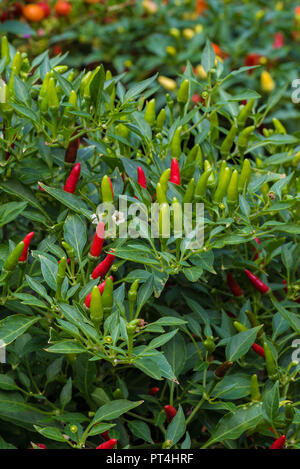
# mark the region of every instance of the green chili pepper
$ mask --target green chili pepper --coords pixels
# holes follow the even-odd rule
[[[181,154],[181,140],[182,126],[180,126],[175,130],[171,143],[171,153],[172,157],[179,159],[179,158]]]
[[[193,201],[195,189],[195,181],[193,177],[189,182],[187,187],[185,193],[183,200],[183,203],[190,203]]]
[[[237,144],[240,152],[243,154],[246,149],[248,145],[249,137],[251,135],[255,128],[255,126],[249,126],[242,130],[238,137]]]
[[[156,192],[157,200],[159,204],[167,203],[167,201],[166,192],[164,188],[161,184],[162,183],[158,182],[156,188]]]
[[[68,68],[68,66],[66,65],[58,65],[54,67],[53,70],[54,71],[59,74],[63,74],[63,73],[67,72]]]
[[[55,79],[54,78],[50,78],[49,80],[47,93],[49,109],[53,112],[56,112],[59,108],[59,100],[57,94],[55,83]]]
[[[264,199],[268,199],[268,195],[270,191],[269,186],[267,182],[265,182],[261,187],[260,189],[262,194],[264,198]]]
[[[121,123],[116,126],[116,131],[119,136],[127,140],[128,140],[130,135],[130,131],[127,126]]]
[[[155,101],[155,99],[151,99],[147,104],[145,109],[145,113],[144,118],[147,123],[152,127],[154,124],[156,120]]]
[[[231,148],[234,142],[235,138],[236,137],[238,128],[233,124],[230,129],[227,135],[221,145],[220,150],[221,154],[223,157],[227,157],[230,153]]]
[[[12,70],[10,77],[8,85],[9,94],[10,96],[14,96],[15,95],[14,84],[14,75],[15,75],[13,71]]]
[[[159,217],[159,234],[161,238],[169,238],[170,234],[169,225],[165,223],[168,219],[169,221],[170,211],[169,204],[167,202],[160,204]]]
[[[109,276],[105,281],[105,285],[104,290],[102,296],[102,301],[104,316],[105,318],[111,314],[113,306],[113,282],[112,280]]]
[[[206,193],[208,180],[212,171],[211,169],[209,170],[204,172],[201,176],[199,180],[196,185],[195,192],[195,196],[201,197],[205,197]]]
[[[161,186],[162,189],[166,192],[168,187],[168,183],[170,176],[170,172],[171,172],[170,168],[169,168],[165,170],[160,177],[159,182]]]
[[[249,329],[244,325],[241,323],[237,321],[234,321],[233,324],[235,328],[236,328],[238,332],[243,332]]]
[[[75,77],[75,73],[74,70],[71,70],[69,74],[68,73],[67,81],[71,83],[72,83]]]
[[[159,113],[156,120],[156,128],[159,133],[163,128],[166,117],[166,112],[165,108],[162,108]]]
[[[195,145],[189,152],[186,159],[184,173],[186,178],[189,178],[193,176],[195,170],[195,166],[197,162],[200,168],[202,165],[202,153],[200,145]]]
[[[9,255],[5,261],[3,265],[3,270],[6,272],[13,272],[15,269],[17,265],[24,248],[24,242],[22,241],[17,244],[13,250]]]
[[[216,346],[212,338],[210,338],[206,339],[203,343],[203,344],[205,348],[210,354],[213,353],[216,347]]]
[[[6,67],[10,62],[10,57],[9,44],[6,36],[3,36],[1,42],[1,59],[6,59],[5,62]]]
[[[97,286],[94,286],[91,293],[90,311],[90,315],[91,319],[96,326],[97,327],[99,327],[102,322],[103,318],[103,310],[102,299],[101,294]]]
[[[255,374],[251,376],[251,400],[252,402],[261,400],[261,394],[259,388],[257,375]]]
[[[114,195],[112,189],[111,182],[109,176],[105,175],[102,179],[101,186],[102,198],[102,202],[106,203],[113,203],[114,199]]]
[[[278,377],[277,364],[272,352],[267,342],[264,342],[265,361],[268,375],[271,380],[276,380]]]
[[[68,258],[70,258],[70,260],[73,260],[75,256],[74,250],[69,244],[64,241],[61,242],[63,243],[61,243],[63,247],[67,254]]]
[[[244,128],[246,124],[247,120],[251,113],[256,100],[252,99],[247,102],[247,103],[242,109],[237,119],[237,124],[239,128]]]
[[[56,297],[57,299],[61,299],[61,289],[65,276],[67,265],[67,261],[66,257],[62,257],[59,262],[58,267],[56,279],[56,283],[57,287],[56,292]]]
[[[39,92],[39,98],[42,99],[48,95],[48,88],[50,77],[50,73],[46,73],[44,77],[44,79]]]
[[[189,94],[190,84],[188,79],[185,79],[180,85],[180,86],[177,93],[177,99],[178,103],[185,105],[188,102],[189,98]]]
[[[246,191],[249,183],[250,182],[251,172],[251,164],[249,160],[247,159],[245,159],[243,163],[243,165],[240,177],[239,176],[238,189],[240,191]]]
[[[284,406],[285,416],[285,422],[287,426],[291,425],[294,419],[295,414],[295,410],[293,405],[289,402]]]
[[[205,160],[204,163],[204,171],[206,172],[211,170],[210,174],[207,181],[207,187],[211,189],[215,187],[216,184],[215,179],[214,173],[213,173],[211,164],[210,163],[208,160]]]
[[[168,94],[166,94],[166,99],[167,105],[169,109],[170,115],[171,125],[173,122],[173,114],[174,106],[174,102],[170,95]]]
[[[11,68],[15,75],[19,75],[22,65],[22,57],[20,52],[18,51],[15,55],[12,62],[12,66]]]
[[[81,80],[80,87],[80,94],[83,98],[85,91],[86,93],[86,87],[89,86],[90,81],[92,77],[92,72],[90,71],[88,72],[87,72]]]
[[[137,292],[140,280],[138,279],[136,279],[132,284],[129,290],[128,294],[128,298],[129,302],[134,303],[136,302],[137,298]]]
[[[135,319],[131,321],[126,325],[127,334],[133,336],[135,332],[139,323],[139,320],[137,319]]]
[[[272,120],[275,130],[276,133],[279,134],[286,134],[287,132],[285,128],[281,122],[276,118],[273,118]]]
[[[122,392],[120,388],[117,388],[113,393],[114,400],[115,399],[122,399],[123,397],[123,396]]]
[[[238,201],[238,181],[239,175],[237,170],[234,170],[231,176],[227,191],[227,200],[228,204],[236,204]]]
[[[222,174],[222,178],[218,180],[218,184],[215,192],[213,196],[213,200],[218,203],[222,202],[223,198],[225,197],[229,182],[230,182],[231,172],[231,168],[227,167],[223,170]]]
[[[175,196],[172,200],[172,209],[173,217],[174,237],[179,239],[182,235],[182,207],[177,198]]]

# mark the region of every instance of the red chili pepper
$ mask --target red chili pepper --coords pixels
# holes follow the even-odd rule
[[[170,423],[176,415],[177,414],[177,410],[172,406],[171,405],[167,405],[164,407],[166,416],[167,417],[167,421]]]
[[[98,446],[96,449],[113,449],[117,443],[117,440],[115,439],[111,439],[107,441]]]
[[[251,272],[247,269],[244,269],[244,271],[247,276],[256,289],[263,294],[265,294],[269,292],[270,288],[263,282]]]
[[[154,397],[159,391],[159,387],[153,387],[149,389],[148,394]]]
[[[285,435],[282,435],[271,445],[269,449],[282,449],[284,446],[285,445],[286,437]]]
[[[105,277],[106,274],[112,265],[114,261],[115,257],[114,254],[110,253],[106,256],[106,257],[93,271],[91,275],[92,278],[95,279],[99,277]]]
[[[70,163],[74,163],[76,160],[77,154],[80,144],[80,138],[78,137],[70,142],[66,150],[65,155],[65,162]]]
[[[79,180],[80,175],[81,167],[80,163],[77,163],[72,170],[66,182],[64,187],[64,191],[68,192],[73,194],[75,192],[78,180]]]
[[[252,344],[252,349],[259,355],[264,358],[265,358],[265,355],[264,348],[259,345],[255,343]]]
[[[103,439],[107,441],[110,440],[109,433],[108,435],[108,430],[100,434],[100,435]]]
[[[286,286],[287,284],[287,282],[284,278],[282,282],[285,286],[284,289],[285,293],[288,293],[288,287]]]
[[[272,44],[272,46],[274,49],[278,49],[284,46],[284,36],[283,34],[279,32],[274,34],[274,40]]]
[[[89,293],[86,298],[85,301],[85,305],[88,309],[90,307],[91,299],[91,293]],[[98,288],[102,296],[106,282],[106,280],[102,282],[102,283],[98,285]],[[113,277],[112,276],[108,277],[113,281]]]
[[[255,260],[257,260],[259,258],[259,254],[261,251],[258,252],[256,248],[254,246],[253,250],[254,248],[254,254],[255,252],[254,259]],[[261,243],[260,239],[258,238],[256,238],[254,239],[256,243],[260,245]]]
[[[110,178],[108,175],[108,179],[111,190],[113,200],[114,198],[114,192],[112,183]]]
[[[33,232],[31,232],[27,234],[23,240],[24,244],[24,248],[22,253],[19,259],[19,262],[25,262],[27,261],[29,245],[31,240],[33,237],[35,233]]]
[[[141,187],[146,189],[147,185],[147,182],[145,174],[143,169],[141,168],[143,167],[138,166],[137,171],[138,183]]]
[[[239,297],[243,296],[243,292],[241,288],[234,277],[233,274],[229,272],[227,275],[227,283],[234,296]]]
[[[180,170],[178,162],[179,161],[175,158],[173,158],[171,162],[171,168],[170,177],[169,181],[177,185],[180,185]]]
[[[105,226],[103,222],[99,222],[97,226],[96,232],[94,236],[93,240],[89,253],[93,258],[96,258],[100,256],[105,237]]]

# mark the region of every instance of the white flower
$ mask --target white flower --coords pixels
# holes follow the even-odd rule
[[[120,224],[125,222],[125,217],[123,212],[115,211],[112,216],[112,219],[116,225],[120,225]]]

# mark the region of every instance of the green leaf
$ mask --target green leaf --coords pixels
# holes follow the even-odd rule
[[[86,352],[86,349],[82,346],[81,345],[70,340],[66,340],[57,343],[52,346],[48,347],[50,348],[44,349],[48,352],[54,353],[71,354],[75,354],[82,353]]]
[[[261,327],[259,326],[237,334],[230,338],[227,344],[226,349],[226,359],[229,361],[236,361],[244,356],[248,351],[251,347],[255,340],[257,334]]]
[[[210,41],[208,40],[207,39],[202,55],[201,59],[201,63],[205,71],[208,72],[215,66],[215,52]]]
[[[280,400],[279,391],[279,382],[277,381],[269,391],[264,395],[263,400],[262,413],[266,421],[267,420],[272,426],[279,412],[279,404]]]
[[[92,421],[92,425],[102,421],[112,420],[116,419],[125,413],[132,409],[137,407],[143,403],[143,401],[132,402],[125,399],[120,399],[109,402],[98,409]]]
[[[174,446],[181,438],[184,434],[186,430],[186,426],[185,417],[181,406],[179,406],[178,410],[176,415],[168,426],[166,434],[166,440],[171,440],[172,442],[172,446]]]
[[[66,442],[66,439],[58,428],[54,427],[45,427],[43,428],[36,425],[34,425],[34,427],[38,433],[39,433],[46,438],[57,441],[62,442]]]
[[[72,397],[72,378],[70,377],[67,381],[67,382],[63,387],[60,394],[60,402],[63,408],[71,401]]]
[[[144,422],[139,420],[133,420],[128,423],[128,426],[132,434],[136,437],[152,444],[154,443],[152,439],[149,426]]]
[[[38,255],[39,259],[41,263],[41,269],[43,277],[48,286],[53,290],[56,291],[57,286],[56,281],[58,267],[58,263],[53,262],[48,258],[42,255]]]
[[[274,306],[285,320],[286,320],[292,329],[298,334],[300,334],[300,320],[299,316],[294,313],[291,312],[284,308],[275,298],[275,297],[271,296],[271,300]]]
[[[67,243],[71,245],[75,252],[75,254],[78,259],[81,259],[81,255],[87,241],[87,237],[86,226],[85,222],[77,215],[70,215],[66,220],[64,226],[64,238]]]
[[[35,30],[34,30],[25,23],[20,21],[12,20],[8,20],[6,21],[0,25],[0,32],[9,33],[18,35],[23,36],[28,35],[35,36],[36,34]]]
[[[27,202],[9,202],[1,205],[0,210],[0,227],[1,227],[9,223],[15,219],[23,212],[27,205]]]
[[[40,186],[48,193],[56,199],[76,213],[84,215],[90,222],[91,220],[92,212],[88,211],[86,204],[77,196],[64,191],[61,189],[51,188],[40,182]]]
[[[5,391],[17,390],[19,389],[17,385],[15,383],[13,379],[9,376],[1,373],[0,376],[0,389],[7,390]]]
[[[127,101],[139,95],[155,81],[158,75],[159,74],[155,74],[155,75],[145,80],[138,83],[129,89],[126,93],[124,99]]]
[[[4,319],[0,321],[0,341],[6,345],[10,344],[12,342],[21,335],[34,324],[40,319],[40,316],[35,316],[34,318],[30,317],[29,318],[25,316],[19,314],[15,315],[9,316]]]

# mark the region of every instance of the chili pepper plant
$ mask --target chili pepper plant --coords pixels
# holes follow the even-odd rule
[[[66,67],[63,56],[38,55],[32,62],[14,50],[2,36],[1,77],[0,206],[0,326],[1,354],[0,395],[1,447],[46,449],[129,448],[300,449],[300,434],[298,340],[300,329],[299,311],[300,157],[299,132],[288,133],[284,119],[274,118],[266,133],[261,130],[278,101],[272,93],[268,99],[247,88],[233,95],[226,92],[226,83],[236,76],[242,82],[252,67],[239,68],[227,74],[208,40],[200,60],[208,79],[199,81],[188,62],[176,92],[157,102],[155,95],[159,85],[156,75],[128,87],[123,75],[114,75],[102,65],[85,72]],[[197,222],[197,206],[202,207],[202,242],[196,246],[190,244],[189,232],[178,235],[185,203],[192,207],[192,222]],[[150,233],[151,210],[155,202],[159,203],[157,237]],[[146,221],[140,222],[134,207],[142,202]],[[136,224],[135,236],[121,236],[121,230]],[[197,92],[203,100],[195,105],[190,99]],[[112,213],[98,208],[104,203],[114,207]],[[107,225],[112,218],[116,230],[114,234]],[[126,199],[128,218],[121,206]]]

